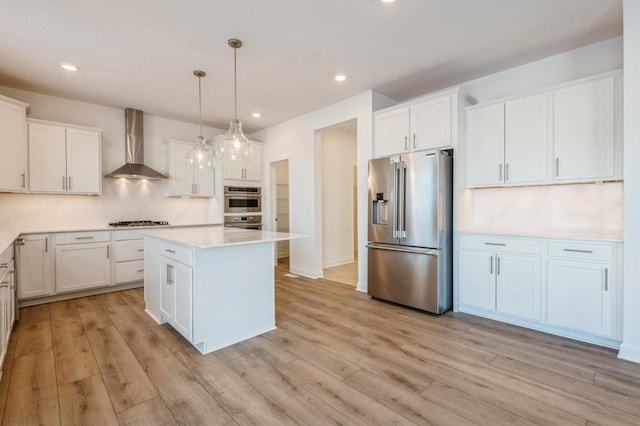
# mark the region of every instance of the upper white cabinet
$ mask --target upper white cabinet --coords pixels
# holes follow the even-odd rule
[[[458,135],[458,126],[464,116],[462,113],[465,102],[475,102],[470,98],[466,98],[460,88],[450,90],[430,95],[379,111],[374,113],[374,157],[382,157],[405,152],[438,148],[442,149],[455,148]]]
[[[26,192],[27,167],[27,153],[26,110],[29,105],[3,96],[0,96],[0,153],[0,191],[17,192]]]
[[[616,158],[617,144],[615,108],[616,88],[616,75],[572,85],[554,92],[554,181],[572,181],[586,179],[612,179],[616,177]]]
[[[245,162],[234,160],[223,160],[223,178],[226,179],[252,181],[262,181],[262,158],[263,144],[259,142],[250,141],[251,148],[251,156],[249,160]]]
[[[468,186],[488,186],[544,183],[548,178],[547,168],[548,134],[548,94],[542,93],[505,102],[469,109],[467,119],[468,135],[467,165],[468,166]]]
[[[618,71],[570,83],[538,93],[491,104],[469,107],[467,113],[467,186],[472,187],[544,184],[613,180],[622,178],[621,115],[621,75]]]
[[[180,141],[171,139],[166,146],[166,152],[169,175],[169,183],[166,195],[169,196],[192,197],[214,197],[214,170],[202,170],[190,169],[186,164],[185,159],[193,147],[193,142]]]
[[[29,191],[34,192],[80,194],[99,194],[101,190],[101,129],[78,127],[71,127],[67,125],[29,119],[28,123],[29,131]]]

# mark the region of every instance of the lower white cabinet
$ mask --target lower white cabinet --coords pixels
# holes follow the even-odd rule
[[[192,341],[192,328],[193,314],[192,310],[193,302],[193,297],[192,268],[169,258],[160,255],[160,310],[164,320],[168,322],[181,334],[188,340]]]
[[[541,296],[540,257],[528,255],[510,253],[511,250],[522,249],[520,241],[508,239],[465,237],[460,239],[462,247],[480,247],[484,250],[470,250],[460,249],[459,254],[460,293],[459,303],[488,310],[517,316],[529,319],[539,320],[541,315],[540,302]],[[539,245],[534,244],[530,249],[534,254],[539,252]]]
[[[613,333],[613,307],[615,287],[615,282],[613,259],[613,252],[610,245],[580,244],[569,242],[558,242],[549,247],[549,258],[547,262],[548,268],[548,319],[549,323],[589,333],[610,337]]]
[[[19,271],[18,278],[18,299],[26,299],[47,296],[54,294],[55,290],[54,271],[54,251],[52,245],[50,234],[30,234],[20,238],[17,248],[19,254],[17,267]]]
[[[15,321],[15,270],[13,246],[9,246],[4,252],[0,253],[0,369],[2,368],[7,351],[11,332]],[[0,371],[0,376],[3,374]]]
[[[613,242],[599,241],[547,239],[462,234],[458,236],[457,267],[457,309],[463,311],[611,347],[619,346],[621,321],[618,307],[621,297],[616,288],[618,270],[617,259],[621,258],[621,246]]]
[[[56,235],[56,275],[56,289],[57,293],[107,286],[111,284],[111,268],[110,253],[111,249],[110,234],[107,230],[97,232],[88,232],[61,234]]]

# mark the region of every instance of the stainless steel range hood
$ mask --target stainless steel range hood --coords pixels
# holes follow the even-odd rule
[[[117,178],[144,179],[160,179],[169,177],[143,164],[144,160],[143,115],[143,111],[127,108],[125,111],[125,125],[126,139],[125,143],[126,155],[126,164],[106,175],[104,177]]]

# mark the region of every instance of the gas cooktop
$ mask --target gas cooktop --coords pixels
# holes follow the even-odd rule
[[[110,227],[135,227],[152,226],[156,226],[169,225],[168,221],[162,221],[140,220],[134,221],[122,221],[110,223],[109,224]]]

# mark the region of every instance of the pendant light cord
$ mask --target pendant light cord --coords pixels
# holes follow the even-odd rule
[[[238,120],[237,115],[238,117],[237,110],[237,57],[236,52],[237,54],[237,49],[238,48],[234,47],[234,93],[235,113],[235,118],[236,122]]]
[[[202,111],[201,92],[201,77],[198,77],[199,95],[199,135],[202,136]]]

